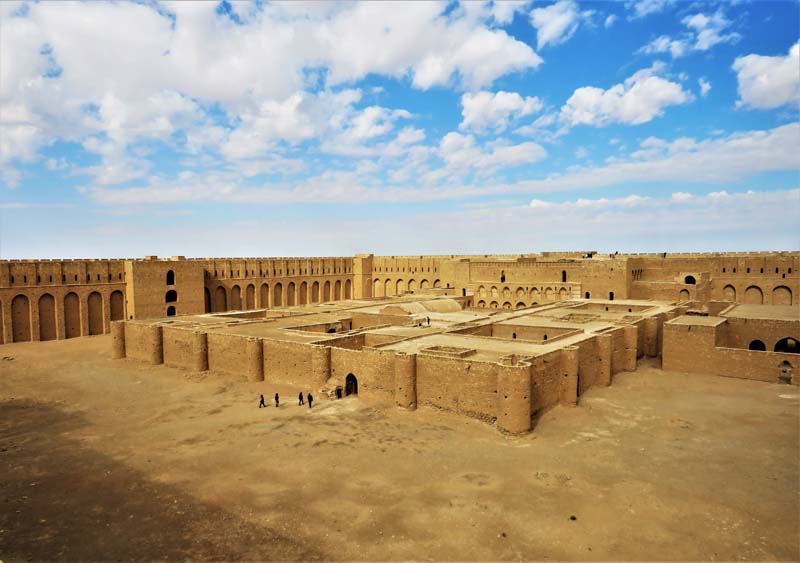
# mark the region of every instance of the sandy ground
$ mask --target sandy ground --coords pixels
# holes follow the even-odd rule
[[[177,559],[252,560],[799,560],[799,407],[797,387],[663,372],[645,364],[635,373],[619,374],[610,388],[593,389],[581,398],[581,408],[555,408],[538,421],[533,435],[507,438],[486,424],[429,409],[407,413],[360,398],[316,403],[313,410],[296,405],[297,389],[108,358],[110,339],[102,337],[0,346],[0,558],[4,561],[113,561]],[[277,389],[285,399],[281,408],[257,409],[258,393],[271,397]]]

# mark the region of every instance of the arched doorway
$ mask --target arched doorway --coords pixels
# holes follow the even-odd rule
[[[612,291],[610,292],[609,293],[609,300],[614,300],[614,292]]]
[[[89,335],[96,335],[103,334],[103,303],[101,294],[97,292],[91,292],[88,298],[88,311]]]
[[[323,302],[327,302],[331,300],[331,286],[330,281],[326,281],[324,282],[323,291]]]
[[[566,283],[567,281],[567,273],[566,271],[562,271],[561,274],[561,281],[562,283]]]
[[[303,281],[299,287],[299,292],[298,301],[301,306],[307,304],[308,298],[307,300],[308,294],[308,287],[307,282]]]
[[[65,334],[65,338],[70,338],[79,337],[81,334],[81,330],[80,307],[79,299],[76,293],[71,292],[66,295],[64,302]]]
[[[283,306],[283,288],[280,282],[275,285],[273,291],[273,302],[274,306]]]
[[[215,293],[215,306],[214,308],[215,312],[223,312],[227,311],[227,294],[226,290],[224,286],[221,285],[216,288]]]
[[[730,285],[726,285],[723,289],[723,298],[725,301],[734,302],[736,301],[736,290],[734,286]]]
[[[356,377],[351,373],[346,376],[345,385],[345,396],[354,395],[358,395],[358,383]]]
[[[112,321],[119,320],[124,320],[125,316],[124,303],[124,296],[122,292],[117,289],[110,294],[110,318]],[[207,288],[205,289],[205,293],[209,296]],[[210,297],[208,297],[208,298],[210,302]]]
[[[775,344],[774,351],[776,352],[785,353],[800,354],[800,343],[798,340],[791,337],[787,337],[780,340]]]
[[[294,306],[296,302],[295,296],[296,292],[296,286],[294,282],[290,282],[287,287],[287,306]]]
[[[255,308],[255,284],[250,284],[246,287],[245,298],[245,305],[247,310],[251,310]]]
[[[336,333],[336,328],[332,327],[327,329],[327,333],[332,334]]]
[[[775,305],[792,305],[792,292],[788,287],[784,286],[779,286],[773,289],[773,294],[772,303]]]
[[[233,285],[231,292],[231,305],[232,309],[237,311],[242,309],[241,288],[237,285]]]
[[[171,286],[171,285],[175,285],[175,276],[174,271],[170,270],[169,270],[166,275],[166,285]]]
[[[760,340],[754,340],[749,343],[748,349],[752,351],[766,351],[766,346],[764,342]]]
[[[269,284],[263,283],[260,289],[260,308],[269,308]]]
[[[744,304],[763,304],[763,293],[759,286],[750,286],[745,290],[744,297]]]
[[[21,294],[13,297],[11,310],[12,316],[12,338],[13,342],[22,342],[31,340],[30,304],[27,296]]]
[[[178,298],[177,293],[175,290],[170,290],[166,292],[165,297],[165,301],[166,303],[170,303],[177,302]]]
[[[319,282],[315,281],[312,283],[311,290],[311,302],[314,303],[318,303],[319,301]]]
[[[48,293],[44,293],[39,300],[39,321],[40,341],[56,340],[56,334],[55,303],[54,297]]]
[[[684,284],[691,285],[695,285],[696,283],[696,279],[695,277],[691,275],[687,275],[684,280]]]
[[[337,300],[341,300],[341,281],[337,279],[334,285],[334,300],[339,301]]]
[[[588,292],[585,292],[585,299],[590,299],[590,292],[586,291]]]
[[[174,306],[170,305],[167,309],[167,316],[175,316],[176,314],[176,310]]]
[[[682,301],[686,301],[690,300],[690,294],[688,290],[684,289],[682,289],[679,294],[679,300]]]
[[[793,367],[791,363],[787,361],[783,361],[779,366],[779,370],[778,383],[791,384],[793,379]]]
[[[204,309],[205,313],[209,313],[212,311],[211,300],[211,296],[210,292],[208,288],[204,288]],[[113,302],[112,304],[112,315],[113,313]],[[112,296],[113,298],[113,293]]]
[[[348,278],[345,282],[344,289],[344,298],[348,300],[352,298],[352,284],[351,282]]]

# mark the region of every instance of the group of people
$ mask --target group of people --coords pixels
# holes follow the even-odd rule
[[[310,392],[307,393],[307,397],[304,402],[304,397],[301,391],[298,396],[299,406],[303,406],[307,402],[309,408],[312,408],[313,397]],[[259,408],[266,408],[265,399],[263,393],[260,396]],[[280,400],[279,393],[276,392],[274,396],[275,406],[278,407],[280,406]]]

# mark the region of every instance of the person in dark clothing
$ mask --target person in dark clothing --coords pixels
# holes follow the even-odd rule
[[[300,406],[304,405],[304,401],[303,394],[304,393],[300,392],[298,397],[299,401],[299,406]]]
[[[429,325],[430,327],[430,318],[428,317],[426,317],[428,327]]]
[[[313,397],[310,392],[309,392],[307,396],[307,400],[309,408],[312,408],[312,405]]]
[[[275,406],[278,407],[279,407],[279,395],[277,392],[274,397],[275,402]]]
[[[263,394],[261,394],[260,397],[259,408],[261,408],[266,407],[265,400]]]

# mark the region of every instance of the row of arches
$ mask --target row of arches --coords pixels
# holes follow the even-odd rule
[[[787,353],[800,354],[800,341],[791,337],[786,337],[777,341],[773,348],[773,352]],[[748,349],[752,351],[767,351],[766,344],[761,340],[756,339],[749,343]]]
[[[230,310],[248,310],[262,308],[301,305],[339,300],[352,298],[352,280],[346,279],[343,284],[341,280],[336,280],[332,283],[328,280],[321,284],[317,281],[310,283],[303,281],[298,284],[290,281],[285,287],[281,281],[271,285],[266,283],[262,284],[257,293],[255,284],[249,284],[243,289],[237,284],[232,286],[229,293],[225,285],[218,285],[214,290],[213,296],[209,289],[205,287],[205,312],[222,312]]]
[[[509,310],[514,309],[521,309],[527,307],[526,303],[522,302],[515,303],[517,304],[512,306],[512,303],[507,301],[502,303],[502,305],[497,301],[491,301],[487,303],[485,300],[479,300],[476,305],[478,308],[503,309]],[[532,305],[539,305],[535,301]]]
[[[422,291],[433,288],[441,288],[441,280],[436,279],[431,282],[427,279],[416,280],[412,278],[408,280],[398,279],[394,281],[390,279],[383,280],[374,278],[372,296],[375,297],[384,297],[402,295],[408,292]]]
[[[543,301],[553,301],[569,299],[571,295],[570,289],[556,286],[552,287],[534,287],[529,291],[519,286],[514,292],[508,286],[500,288],[496,286],[486,287],[482,285],[478,287],[477,293],[478,297],[489,301],[494,300],[499,301],[502,299],[509,301],[515,301],[529,300],[538,302]]]
[[[778,286],[772,289],[770,297],[769,304],[778,305],[791,305],[793,302],[793,294],[791,289],[786,286]],[[741,297],[741,302],[745,304],[765,304],[765,294],[761,287],[754,285],[746,287]],[[737,302],[737,297],[738,293],[735,286],[728,284],[723,287],[722,295],[725,301]]]
[[[51,293],[42,293],[35,302],[25,294],[16,295],[11,301],[8,310],[10,317],[10,328],[4,341],[13,342],[24,342],[34,340],[43,341],[78,337],[82,335],[96,335],[105,333],[106,306],[109,320],[123,320],[125,316],[125,300],[122,291],[116,290],[110,294],[106,304],[102,294],[96,291],[89,293],[83,302],[75,291],[67,293],[62,300],[57,300]],[[5,309],[0,303],[0,326],[5,326],[3,319]]]

